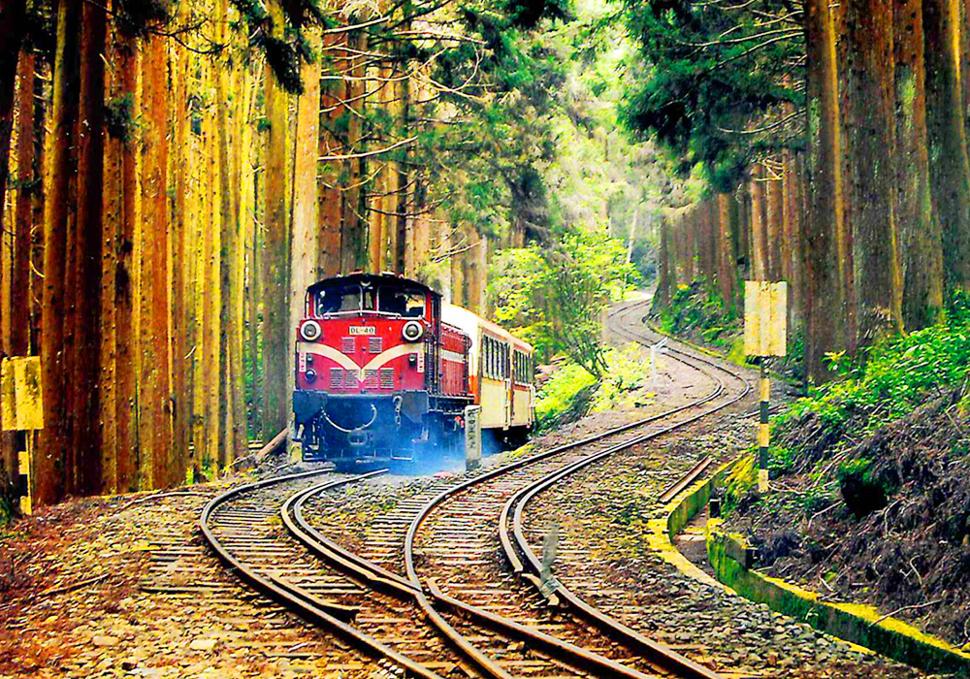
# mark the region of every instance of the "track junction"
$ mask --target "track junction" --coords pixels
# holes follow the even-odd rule
[[[316,470],[270,479],[232,489],[212,500],[203,511],[200,524],[209,545],[248,583],[307,618],[334,631],[375,657],[385,667],[415,676],[438,677],[459,668],[472,675],[493,677],[577,675],[628,677],[660,676],[717,677],[716,673],[655,642],[588,603],[556,581],[542,562],[541,551],[522,525],[530,501],[576,471],[733,404],[751,392],[748,381],[708,359],[669,348],[670,356],[707,376],[712,386],[706,394],[685,404],[590,437],[527,456],[460,480],[431,483],[405,506],[409,509],[381,522],[381,543],[397,546],[371,558],[344,547],[315,528],[307,518],[308,506],[320,512],[328,494],[343,492],[347,486],[369,482],[381,472],[349,477]],[[650,344],[658,339],[635,319],[645,312],[637,303],[611,314],[610,327],[629,340]]]

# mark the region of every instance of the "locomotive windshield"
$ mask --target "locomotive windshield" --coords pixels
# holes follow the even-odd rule
[[[420,318],[425,315],[426,303],[426,293],[419,289],[403,287],[398,285],[375,285],[367,281],[359,282],[354,281],[325,287],[316,292],[315,303],[317,315],[326,315],[346,313],[373,312],[392,314],[412,318]]]

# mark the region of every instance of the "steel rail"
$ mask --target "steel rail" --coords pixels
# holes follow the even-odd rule
[[[670,409],[662,413],[635,421],[497,468],[442,491],[425,504],[411,522],[405,537],[405,563],[408,580],[423,593],[424,585],[415,570],[414,545],[417,532],[430,513],[446,499],[473,486],[511,471],[630,430],[714,400],[724,391],[724,383],[715,377],[715,387],[711,392],[685,405]],[[588,618],[618,634],[624,639],[650,654],[652,660],[656,660],[666,668],[684,676],[712,679],[720,676],[712,671],[649,639],[573,596],[570,604]],[[646,433],[616,444],[544,477],[559,478],[608,455],[682,426],[736,403],[750,392],[751,386],[747,380],[708,360],[668,347],[668,351],[681,355],[677,360],[704,372],[690,361],[709,365],[741,381],[744,387],[740,394],[725,403],[658,432]],[[419,599],[427,614],[434,620],[436,613],[424,595],[419,593]],[[515,556],[508,535],[500,534],[500,539],[507,554]],[[506,526],[509,505],[505,505],[499,527]],[[618,333],[642,344],[644,339],[630,333]],[[435,594],[442,595],[436,584],[429,581],[427,587]],[[623,312],[629,311],[639,305],[632,305],[610,314],[611,318]]]
[[[308,591],[278,578],[266,577],[236,558],[215,534],[212,523],[213,515],[219,507],[241,496],[270,486],[294,481],[326,473],[331,470],[317,470],[276,477],[234,487],[210,500],[203,509],[199,521],[200,530],[211,548],[220,560],[236,573],[238,577],[260,592],[314,624],[328,628],[348,642],[377,659],[388,660],[402,669],[410,676],[426,679],[442,679],[438,674],[355,628],[344,620],[350,612],[347,607],[333,604],[320,599]],[[360,476],[352,476],[322,484],[328,488],[334,488],[361,480]],[[383,473],[383,470],[371,474]]]
[[[659,501],[663,504],[667,504],[680,494],[684,489],[688,487],[697,479],[712,465],[714,461],[712,457],[707,456],[701,459],[686,473],[678,480],[660,494]]]
[[[388,590],[404,598],[409,598],[420,606],[422,599],[430,604],[428,597],[446,606],[455,613],[477,621],[495,631],[529,642],[554,654],[561,660],[570,659],[575,666],[600,672],[602,676],[630,679],[646,679],[647,675],[551,635],[459,600],[443,592],[432,582],[428,582],[428,593],[424,592],[410,581],[350,551],[325,536],[308,523],[303,513],[303,507],[310,498],[329,489],[328,484],[321,484],[300,492],[288,499],[283,512],[283,522],[295,537],[313,552],[333,565],[345,571],[350,577],[363,584]],[[472,653],[469,657],[482,669],[492,674],[508,675],[495,660],[477,650],[455,630],[461,639],[454,638],[444,630],[440,630],[455,644],[459,651]],[[454,629],[447,621],[440,619],[448,629]],[[479,663],[491,662],[491,667],[482,667]]]
[[[498,679],[512,679],[509,674],[451,626],[431,602],[442,605],[454,613],[477,621],[507,635],[523,639],[572,665],[599,672],[604,676],[639,678],[647,676],[632,668],[535,629],[458,600],[441,591],[433,580],[423,584],[416,574],[413,549],[417,529],[432,508],[451,495],[490,478],[661,419],[716,398],[724,389],[719,381],[711,393],[688,404],[520,460],[491,471],[442,492],[425,505],[409,526],[405,541],[406,578],[358,556],[329,539],[306,522],[302,509],[306,500],[314,495],[377,475],[384,471],[319,484],[288,497],[281,510],[283,522],[290,534],[317,556],[375,590],[384,590],[416,602],[431,622],[468,658],[487,674]],[[262,575],[239,561],[216,537],[210,524],[216,509],[232,499],[267,486],[326,473],[322,470],[278,477],[234,488],[211,500],[203,510],[199,525],[203,534],[217,555],[245,581],[316,624],[326,626],[374,657],[390,660],[412,676],[437,677],[435,673],[345,622],[354,612],[353,608],[322,600],[298,586],[276,577]],[[627,442],[621,442],[591,457],[599,458],[635,443],[642,435]],[[695,360],[700,359],[668,346],[668,351]],[[638,305],[631,305],[610,314],[611,318]],[[717,677],[715,673],[688,676]],[[593,459],[585,458],[580,463],[590,464]]]
[[[523,512],[528,503],[540,493],[563,479],[605,457],[638,444],[674,431],[736,403],[750,393],[750,382],[705,358],[689,355],[674,348],[667,349],[721,371],[745,384],[743,390],[731,399],[654,432],[649,432],[591,455],[539,479],[521,489],[506,501],[503,507],[499,525],[500,540],[507,558],[517,574],[527,575],[543,594],[552,594],[605,631],[619,635],[668,669],[684,676],[711,678],[719,676],[710,670],[655,642],[592,606],[560,583],[556,581],[555,589],[551,591],[538,579],[543,566],[526,539],[523,526]],[[711,458],[706,457],[693,466],[689,472],[663,494],[661,498],[675,496],[703,473],[711,465]],[[710,401],[723,391],[723,381],[716,379],[722,388],[716,390],[716,394],[673,410],[679,412]],[[511,512],[514,543],[509,537],[508,519]],[[530,572],[525,573],[525,568],[517,553],[524,555]]]

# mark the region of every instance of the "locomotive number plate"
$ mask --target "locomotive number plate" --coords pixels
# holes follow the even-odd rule
[[[349,335],[372,335],[376,334],[376,328],[373,326],[350,326],[349,329]]]
[[[417,354],[417,373],[425,373],[425,356],[424,352],[420,351]]]

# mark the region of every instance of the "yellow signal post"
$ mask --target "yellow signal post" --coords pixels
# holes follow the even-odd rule
[[[787,282],[745,281],[744,347],[746,355],[758,357],[760,366],[758,444],[758,480],[759,492],[766,493],[769,489],[769,482],[767,465],[770,440],[769,417],[770,387],[767,360],[771,356],[785,356],[787,339]]]
[[[30,462],[31,458],[31,437],[26,433],[44,427],[40,361],[39,357],[16,357],[3,359],[0,363],[0,430],[19,432],[18,441],[18,493],[20,497],[20,511],[22,515],[32,514]]]

